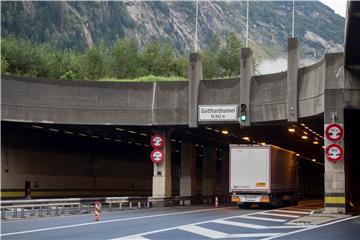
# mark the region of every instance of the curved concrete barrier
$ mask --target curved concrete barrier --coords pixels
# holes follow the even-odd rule
[[[187,125],[189,116],[189,81],[175,82],[142,83],[57,80],[2,75],[2,120],[11,121],[42,122],[68,124],[132,125]],[[251,80],[251,122],[257,122],[286,120],[287,96],[287,72],[265,75],[253,76]],[[315,64],[298,70],[298,95],[299,117],[307,117],[324,113],[324,97],[325,81],[327,73],[326,64],[324,60]],[[239,104],[240,95],[239,91],[240,81],[239,77],[231,79],[205,80],[200,81],[199,96],[199,105],[224,104]],[[342,54],[332,54],[335,61],[343,61]]]

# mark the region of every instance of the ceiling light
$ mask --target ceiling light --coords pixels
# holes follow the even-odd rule
[[[300,154],[296,154],[296,156],[300,156]]]
[[[226,135],[230,133],[226,130],[222,130],[221,132]]]
[[[295,129],[293,128],[288,128],[288,131],[293,133],[294,131],[295,133]]]
[[[313,145],[314,143],[315,145],[319,143],[318,141],[313,141]]]
[[[248,141],[250,141],[250,138],[248,137],[244,137],[241,139]]]
[[[316,162],[316,159],[312,159],[313,162]]]
[[[303,123],[300,124],[300,125],[305,127],[306,125]]]
[[[308,140],[308,136],[304,135],[303,134],[302,139],[306,140],[307,138]]]
[[[124,131],[124,129],[116,127],[115,129],[120,131]]]
[[[42,129],[43,127],[42,126],[34,125],[31,127],[36,128]]]
[[[50,131],[59,132],[59,130],[58,129],[50,128],[49,129]]]
[[[73,134],[73,132],[67,131],[63,131],[67,134]]]
[[[267,144],[265,142],[261,142],[260,145],[264,145],[263,146]]]
[[[302,132],[306,135],[307,135],[309,134],[305,131]]]

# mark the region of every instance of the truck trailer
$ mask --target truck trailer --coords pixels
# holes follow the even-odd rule
[[[297,205],[298,201],[298,176],[296,154],[297,153],[271,145],[232,145],[230,147],[230,178],[229,189],[231,196],[231,201],[236,203],[240,206],[249,207],[254,203],[261,205],[270,205],[274,207],[280,207],[284,205]]]

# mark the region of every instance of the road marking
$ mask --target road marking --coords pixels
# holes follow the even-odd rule
[[[202,224],[209,223],[213,222],[215,220],[208,220],[206,221],[200,222],[189,224],[188,224],[177,226],[162,229],[154,230],[150,231],[136,234],[125,236],[117,238],[111,239],[112,240],[138,239],[138,237],[143,237],[141,236],[157,233],[159,233],[172,230],[179,229],[179,227],[182,227],[192,225],[198,225]],[[224,218],[216,219],[219,220],[223,220],[236,218],[245,216],[249,216],[250,219],[250,215],[256,214],[257,212],[254,213],[251,213],[243,215],[233,216],[228,217]],[[272,210],[268,210],[264,212],[267,212]],[[285,221],[287,220],[283,220],[281,221]]]
[[[228,225],[240,227],[242,227],[254,229],[263,229],[266,227],[261,225],[251,224],[245,223],[232,221],[222,220],[215,220],[212,222],[216,223]]]
[[[280,210],[272,210],[278,212],[290,213],[301,214],[306,214],[304,215],[309,214],[312,212],[310,211],[296,211],[284,210],[278,209]]]
[[[229,234],[229,238],[249,238],[254,237],[256,238],[263,237],[276,236],[282,233],[251,233],[249,234]]]
[[[294,215],[280,214],[268,212],[264,213],[258,213],[262,215],[276,216],[281,217],[296,218],[300,217],[302,216]]]
[[[184,226],[179,228],[179,229],[184,231],[191,232],[191,233],[207,237],[213,239],[215,239],[242,238],[260,237],[264,237],[275,236],[280,234],[282,233],[259,233],[239,234],[230,234],[201,227],[193,225],[187,225],[189,226]]]
[[[238,222],[231,221],[225,220],[215,220],[214,223],[216,223],[228,225],[240,227],[255,229],[284,229],[301,228],[307,228],[311,226],[266,226],[253,224]]]
[[[170,213],[164,214],[149,215],[149,216],[136,217],[117,219],[107,220],[96,222],[81,223],[79,224],[68,225],[53,227],[45,228],[15,232],[0,234],[0,236],[7,236],[23,234],[30,233],[46,231],[62,229],[76,227],[91,225],[97,224],[101,224],[114,222],[118,222],[125,221],[142,219],[158,217],[168,216],[184,214],[202,212],[209,211],[213,211],[230,208],[235,208],[233,207],[225,207],[221,208],[213,208],[197,210],[181,212]]]
[[[352,216],[354,217],[345,218],[347,219],[342,219],[332,222],[320,225],[315,225],[315,226],[304,229],[298,230],[291,232],[285,233],[275,236],[274,236],[267,238],[261,240],[268,240],[275,239],[281,237],[288,236],[293,234],[302,232],[319,228],[326,226],[332,225],[338,223],[345,221],[347,221],[355,218],[359,218],[359,216]]]
[[[289,220],[278,219],[270,218],[254,217],[255,216],[241,215],[243,216],[238,216],[238,218],[242,218],[256,220],[268,221],[277,222],[285,222]]]
[[[199,235],[214,239],[224,238],[228,238],[230,234],[209,229],[193,225],[186,225],[188,226],[179,227],[178,229],[189,232]]]

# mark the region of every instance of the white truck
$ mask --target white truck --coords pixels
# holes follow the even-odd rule
[[[271,145],[230,145],[230,178],[229,189],[231,196],[231,201],[238,203],[239,207],[249,207],[254,203],[261,205],[271,205],[275,207],[280,207],[284,205],[297,205],[298,201],[297,186],[298,185],[296,153]]]

